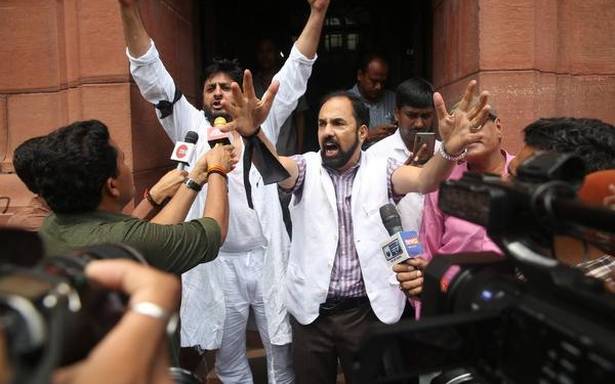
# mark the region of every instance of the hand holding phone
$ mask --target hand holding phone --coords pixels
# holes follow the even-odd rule
[[[434,154],[436,136],[434,132],[416,132],[413,149],[413,159],[416,163],[421,165],[426,163]]]

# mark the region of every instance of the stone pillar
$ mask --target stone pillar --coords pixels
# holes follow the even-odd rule
[[[120,145],[133,171],[138,193],[158,177],[169,163],[171,143],[156,120],[153,107],[143,101],[130,77],[117,0],[8,0],[0,3],[0,32],[3,42],[0,46],[0,109],[0,196],[8,196],[12,199],[11,210],[26,204],[31,195],[13,172],[12,155],[14,148],[28,138],[44,134],[76,120],[99,119],[109,126],[112,138]],[[146,25],[155,40],[165,62],[184,93],[193,101],[198,98],[199,92],[197,63],[200,58],[198,8],[196,0],[141,0],[141,6]]]
[[[506,130],[504,147],[514,153],[522,146],[521,130],[529,123],[540,117],[569,116],[598,118],[615,124],[615,110],[612,106],[615,99],[615,21],[615,2],[608,0],[518,0],[510,2],[495,0],[433,0],[434,20],[433,78],[435,87],[442,92],[449,103],[459,98],[465,85],[470,79],[477,79],[480,88],[489,91]]]

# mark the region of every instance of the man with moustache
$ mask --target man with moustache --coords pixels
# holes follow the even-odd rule
[[[182,327],[182,346],[199,346],[205,349],[216,349],[216,372],[221,382],[238,383],[252,383],[252,376],[246,355],[246,326],[249,312],[252,307],[267,356],[269,382],[293,382],[293,374],[290,359],[291,330],[283,300],[283,281],[288,255],[289,239],[283,222],[276,184],[264,185],[261,174],[253,166],[247,176],[252,189],[253,209],[247,203],[243,165],[241,161],[234,171],[229,174],[229,197],[230,203],[229,232],[216,261],[205,267],[199,266],[183,275],[181,313]],[[145,29],[139,13],[138,0],[119,0],[132,75],[143,96],[158,108],[157,114],[160,122],[172,140],[181,140],[188,130],[196,130],[200,138],[196,147],[197,156],[208,151],[207,131],[216,117],[221,116],[230,119],[225,102],[232,103],[231,82],[241,80],[242,71],[236,62],[225,60],[216,61],[205,69],[205,81],[203,89],[204,110],[200,111],[189,103],[181,94],[160,59],[156,48]],[[316,51],[329,0],[308,0],[310,15],[287,60],[273,80],[257,110],[262,129],[273,142],[277,141],[282,125],[293,111],[300,96],[304,94],[316,55]],[[202,193],[193,205],[188,215],[188,220],[200,211],[206,195]],[[237,150],[236,155],[241,156],[244,145],[239,134],[232,134],[231,142]],[[276,83],[279,89],[270,112],[263,107],[275,94]]]
[[[421,168],[410,166],[396,166],[393,161],[374,156],[361,150],[361,145],[367,137],[369,112],[359,98],[347,92],[336,92],[325,97],[319,112],[318,125],[319,152],[310,152],[290,157],[277,157],[291,176],[278,184],[293,193],[290,207],[293,229],[290,258],[286,275],[286,305],[293,318],[293,360],[298,383],[336,383],[338,358],[348,381],[354,355],[367,328],[371,322],[395,323],[401,316],[407,300],[395,282],[392,269],[381,254],[380,243],[389,237],[379,217],[379,208],[391,200],[396,200],[409,192],[428,192],[436,189],[440,181],[446,178],[458,160],[465,155],[465,148],[478,138],[470,129],[485,120],[489,110],[484,96],[480,106],[460,110],[453,115],[448,115],[441,94],[434,93],[434,101],[444,142],[439,153]],[[275,149],[254,121],[253,109],[258,104],[248,72],[244,78],[244,95],[237,84],[232,85],[235,104],[228,107],[235,120],[222,129],[238,131],[244,138],[256,135],[275,153]],[[470,98],[476,82],[469,85],[465,98]]]
[[[404,81],[397,88],[395,94],[396,105],[394,113],[396,118],[398,128],[396,132],[371,146],[367,151],[377,156],[385,158],[392,158],[399,163],[412,164],[415,158],[419,153],[420,148],[414,148],[416,132],[433,132],[433,119],[434,115],[433,98],[434,91],[432,85],[424,79],[416,77]],[[422,217],[423,205],[423,195],[419,193],[409,193],[396,205],[400,215],[403,228],[409,231],[419,231]],[[440,142],[436,142],[435,150],[439,149]]]

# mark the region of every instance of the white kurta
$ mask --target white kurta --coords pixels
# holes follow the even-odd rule
[[[263,295],[270,339],[273,344],[281,345],[291,342],[291,332],[283,296],[284,278],[288,260],[289,240],[283,221],[276,184],[264,185],[260,174],[253,166],[249,175],[255,212],[266,247],[264,268],[262,278],[265,283]],[[180,312],[182,324],[181,334],[182,346],[199,346],[206,349],[218,349],[221,341],[225,314],[225,300],[222,288],[222,277],[220,261],[215,260],[209,263],[199,265],[182,275],[182,303]],[[274,78],[280,82],[280,87],[268,117],[261,127],[271,141],[275,143],[281,126],[294,109],[300,96],[305,93],[312,66],[316,58],[308,59],[294,46],[285,64]],[[129,57],[132,75],[145,99],[154,105],[162,100],[172,100],[175,93],[175,84],[159,57],[153,41],[150,50],[138,58]],[[204,113],[192,106],[183,95],[174,106],[172,115],[159,120],[172,141],[182,140],[190,129],[200,134],[195,150],[198,157],[210,149],[207,140],[207,128],[211,126]],[[205,187],[195,201],[188,214],[187,220],[202,217],[206,194]],[[242,229],[232,223],[242,223],[240,219],[230,221],[229,235],[240,235]],[[232,211],[233,202],[245,198],[245,192],[239,197],[236,192],[229,196]]]
[[[419,232],[421,224],[422,218],[424,195],[420,193],[409,193],[396,205],[399,212],[404,230]],[[411,151],[407,149],[401,137],[399,128],[395,133],[379,141],[365,151],[380,158],[393,158],[397,163],[402,164],[412,155]],[[439,150],[440,142],[436,141],[435,151]]]

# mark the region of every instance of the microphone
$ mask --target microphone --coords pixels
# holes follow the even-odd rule
[[[215,145],[219,143],[225,145],[230,145],[230,133],[220,131],[219,127],[224,126],[227,122],[226,118],[222,116],[219,116],[214,119],[213,126],[208,128],[207,137],[209,145],[212,149]]]
[[[195,145],[198,140],[198,134],[193,131],[188,131],[185,137],[184,141],[179,141],[176,143],[171,156],[171,160],[178,161],[177,170],[183,171],[186,165],[188,165],[190,160],[191,160],[195,151]]]
[[[401,222],[400,216],[395,206],[389,203],[380,207],[380,214],[382,222],[390,236],[391,237],[381,244],[381,248],[384,256],[391,266],[420,255],[423,251],[422,247],[418,240],[418,236],[416,231],[404,231]]]

